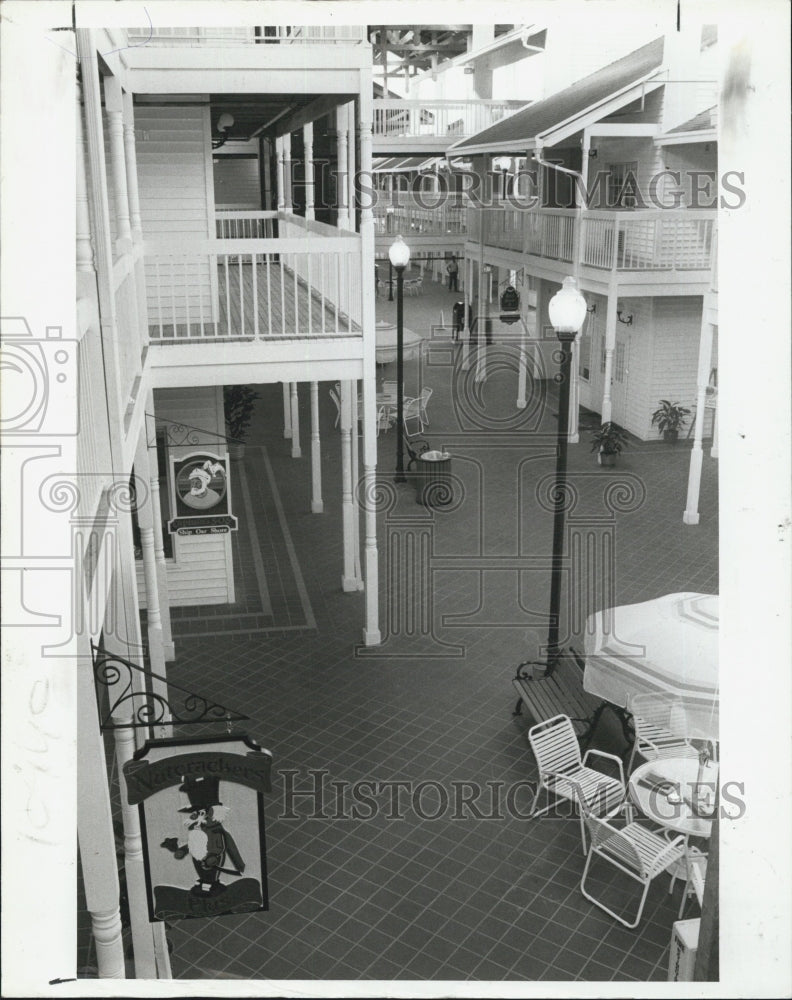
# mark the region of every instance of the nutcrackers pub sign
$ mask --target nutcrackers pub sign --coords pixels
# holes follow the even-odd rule
[[[180,535],[222,534],[237,529],[237,518],[231,513],[228,456],[202,452],[196,452],[178,459],[171,457],[171,508],[175,515],[168,523],[168,531]]]
[[[268,900],[263,793],[270,791],[271,754],[241,733],[225,737],[149,740],[124,767],[128,803],[139,806],[150,920],[157,921],[228,915],[268,909]]]

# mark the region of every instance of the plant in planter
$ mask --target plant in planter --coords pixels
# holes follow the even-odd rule
[[[244,443],[252,418],[255,402],[259,397],[259,393],[247,386],[241,385],[224,386],[224,413],[227,433],[230,439],[229,448],[232,458],[240,458],[244,453]]]
[[[620,426],[612,422],[606,422],[601,425],[599,429],[592,434],[592,451],[598,451],[598,463],[604,466],[611,466],[615,464],[616,458],[627,445],[627,434]]]
[[[656,425],[666,441],[676,442],[679,431],[685,426],[686,418],[691,413],[690,409],[682,406],[678,403],[673,403],[665,399],[661,399],[659,408],[652,415],[652,426]]]

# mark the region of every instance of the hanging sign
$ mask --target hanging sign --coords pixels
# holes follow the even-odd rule
[[[176,515],[168,523],[169,532],[181,535],[221,534],[238,529],[238,520],[230,511],[230,489],[228,455],[218,455],[207,452],[199,452],[180,458],[171,457],[171,475],[170,480],[172,509]]]
[[[513,285],[508,285],[504,290],[500,298],[500,304],[501,312],[500,319],[502,323],[511,324],[519,321],[520,296],[516,289]]]
[[[219,916],[268,910],[268,900],[263,793],[269,792],[272,756],[242,733],[222,737],[149,740],[123,768],[128,803],[139,807],[150,921],[158,921]]]

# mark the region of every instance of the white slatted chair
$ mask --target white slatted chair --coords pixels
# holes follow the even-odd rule
[[[426,407],[433,393],[432,388],[424,387],[419,396],[419,404],[422,428],[429,425],[429,422]]]
[[[539,781],[530,812],[530,816],[538,816],[549,811],[555,803],[551,799],[551,795],[572,801],[580,806],[580,824],[583,852],[586,852],[586,832],[585,813],[590,812],[597,815],[608,814],[622,805],[627,793],[622,762],[618,756],[590,748],[581,758],[580,746],[571,721],[566,715],[559,715],[531,727],[527,736],[539,769]],[[612,761],[617,767],[619,778],[613,778],[587,765],[594,756]],[[537,809],[542,791],[547,793],[548,805],[542,809]]]
[[[682,897],[679,913],[679,917],[681,921],[687,899],[694,894],[700,908],[703,903],[703,899],[707,868],[708,856],[694,846],[690,846],[687,851],[686,860],[687,878]]]
[[[632,809],[627,805],[626,812],[627,824],[621,827],[614,825],[615,816],[601,818],[588,811],[585,817],[591,842],[580,885],[583,896],[625,926],[633,930],[640,921],[651,882],[681,859],[685,852],[685,837],[681,834],[670,841],[645,825],[632,820]],[[625,919],[587,891],[586,883],[592,860],[597,855],[644,886],[634,921]]]
[[[685,730],[684,710],[679,700],[670,695],[659,692],[637,695],[632,698],[628,707],[633,717],[635,729],[635,738],[628,764],[628,774],[631,773],[636,752],[649,761],[672,757],[688,757],[697,756],[698,750],[686,739],[677,733]]]

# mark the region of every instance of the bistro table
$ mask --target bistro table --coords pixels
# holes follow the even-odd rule
[[[636,768],[629,779],[629,795],[633,802],[646,817],[669,830],[689,836],[707,839],[711,836],[711,819],[699,815],[692,806],[696,793],[696,786],[699,776],[699,760],[695,757],[681,758],[667,758],[650,761]],[[669,801],[664,786],[653,785],[651,775],[666,779],[683,799],[678,803]],[[714,784],[715,765],[711,764],[705,768],[701,783],[708,785]]]

